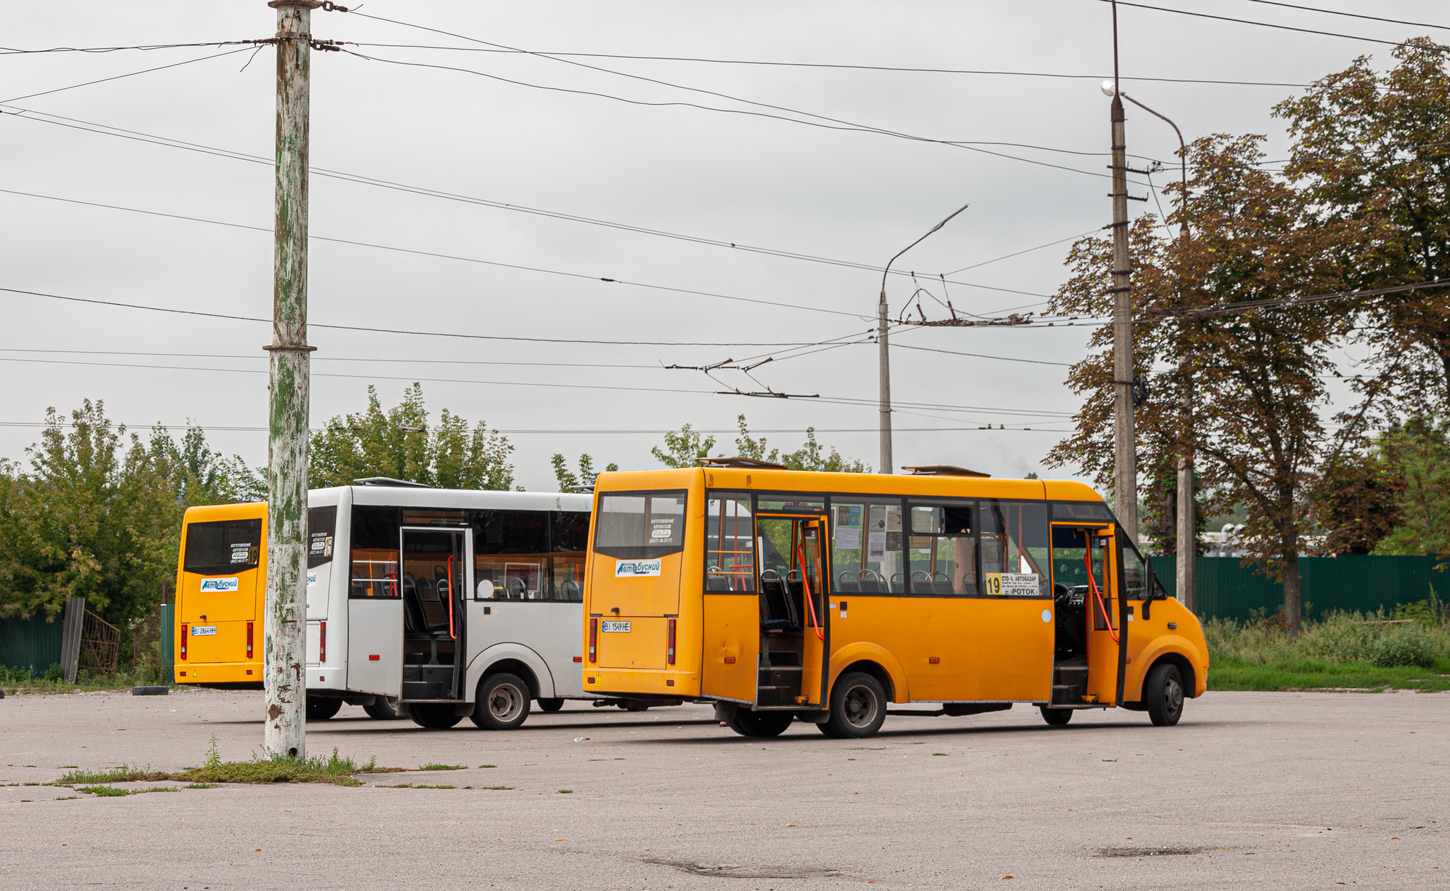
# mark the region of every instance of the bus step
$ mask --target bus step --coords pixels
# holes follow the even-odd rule
[[[1055,706],[1060,705],[1072,705],[1080,703],[1084,687],[1076,685],[1054,685],[1051,689],[1051,704]]]
[[[1077,686],[1085,686],[1088,672],[1087,666],[1067,666],[1059,665],[1056,669],[1054,684],[1058,685]]]
[[[775,707],[796,705],[795,698],[799,690],[799,685],[792,686],[759,686],[757,693],[757,705],[763,707]]]

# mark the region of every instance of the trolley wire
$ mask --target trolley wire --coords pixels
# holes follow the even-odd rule
[[[1115,3],[1119,6],[1130,7],[1188,16],[1308,34],[1354,40],[1390,46],[1401,46],[1405,41],[1384,40],[1361,35],[1347,34],[1247,19],[1153,5],[1127,0],[1097,0],[1104,3]]]
[[[13,97],[0,101],[5,104],[48,95],[98,84],[110,82],[139,75],[165,70],[255,50],[257,46],[245,46],[240,48],[183,61],[144,69],[47,90]],[[260,41],[245,41],[250,44],[260,43]]]

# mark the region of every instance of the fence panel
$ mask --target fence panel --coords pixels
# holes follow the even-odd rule
[[[47,621],[43,615],[26,619],[16,617],[0,619],[0,664],[8,668],[22,670],[29,668],[32,673],[39,676],[52,666],[61,664],[63,627],[61,620]]]
[[[1373,612],[1381,608],[1390,612],[1395,606],[1428,599],[1432,588],[1443,600],[1450,591],[1450,573],[1445,570],[1446,562],[1437,557],[1342,556],[1299,558],[1305,618],[1318,618],[1331,611]],[[1246,622],[1258,609],[1271,616],[1283,606],[1283,585],[1249,567],[1241,566],[1239,558],[1201,557],[1197,561],[1199,614],[1201,618],[1228,618]],[[1176,570],[1174,557],[1153,557],[1154,571],[1168,591],[1176,592]]]

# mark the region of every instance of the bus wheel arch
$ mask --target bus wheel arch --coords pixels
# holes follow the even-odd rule
[[[858,672],[867,674],[875,678],[883,689],[888,702],[896,702],[896,688],[890,673],[886,668],[877,662],[867,659],[861,659],[846,666],[837,674],[832,686],[833,692],[837,683],[849,673]]]
[[[1166,651],[1154,657],[1143,673],[1143,681],[1140,691],[1140,705],[1147,701],[1148,680],[1155,668],[1165,663],[1173,665],[1178,669],[1179,675],[1184,688],[1184,698],[1195,698],[1197,689],[1197,676],[1191,660],[1181,653],[1174,651]]]
[[[877,678],[885,690],[890,702],[906,702],[908,690],[905,671],[893,655],[882,647],[871,643],[858,642],[844,647],[833,654],[831,676],[832,685],[848,671],[864,671]]]
[[[1181,717],[1185,700],[1192,695],[1192,669],[1182,657],[1174,658],[1174,654],[1167,654],[1154,662],[1146,674],[1140,700],[1142,710],[1147,711],[1155,726],[1175,726]]]

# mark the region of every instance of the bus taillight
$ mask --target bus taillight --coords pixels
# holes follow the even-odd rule
[[[254,623],[249,621],[246,630],[246,659],[253,659],[254,639]]]
[[[319,622],[319,662],[325,662],[326,658],[326,621]]]
[[[183,623],[180,627],[180,645],[179,656],[181,660],[187,660],[187,642],[189,629],[188,625]]]
[[[594,664],[597,660],[597,650],[598,618],[591,618],[589,630],[588,661]]]
[[[667,643],[667,663],[671,665],[675,664],[676,660],[676,619],[672,618],[668,620]]]

